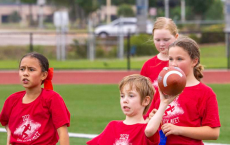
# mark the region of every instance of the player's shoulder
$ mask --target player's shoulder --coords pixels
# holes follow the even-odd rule
[[[202,89],[204,91],[212,91],[212,88],[201,82],[197,85],[197,88]]]
[[[157,61],[155,60],[159,60],[158,59],[156,54],[155,56],[149,59],[144,63],[146,64],[150,64],[148,63],[152,64],[150,63]]]
[[[42,97],[49,100],[49,99],[58,98],[63,98],[60,96],[61,95],[56,92],[52,90],[43,89],[42,92]]]
[[[124,122],[121,120],[112,120],[114,121],[110,121],[109,124],[116,124]]]
[[[212,96],[216,96],[214,90],[213,92],[212,88],[201,82],[194,88],[198,89],[195,91],[198,92],[202,94],[206,94],[204,95],[208,97]]]
[[[7,98],[9,99],[16,99],[21,97],[25,95],[26,92],[24,91],[18,91],[20,92],[16,92],[12,94]]]
[[[11,103],[16,101],[21,98],[25,95],[25,91],[18,91],[20,92],[16,92],[10,95],[6,100],[7,102],[11,102]]]
[[[113,127],[122,125],[123,123],[123,121],[121,120],[114,120],[110,122],[109,122],[107,126],[109,127]]]

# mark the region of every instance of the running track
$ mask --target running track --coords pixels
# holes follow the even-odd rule
[[[137,74],[140,72],[138,71],[101,71],[96,70],[86,71],[78,71],[56,70],[58,71],[54,71],[53,84],[118,84],[121,79],[125,76],[132,74]],[[229,83],[230,85],[230,70],[207,70],[203,72],[204,76],[202,80],[202,82],[209,84],[214,83],[218,84],[222,83],[224,84]],[[18,71],[0,71],[0,84],[20,84],[19,78],[18,75]]]

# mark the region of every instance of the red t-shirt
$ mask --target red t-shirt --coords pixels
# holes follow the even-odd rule
[[[147,124],[139,124],[139,123],[132,125],[127,125],[122,122],[124,121],[111,121],[107,126],[103,132],[99,135],[93,139],[87,142],[88,145],[124,145],[122,144],[129,145],[157,145],[158,143],[158,138],[157,140],[156,138],[157,142],[156,144],[154,136],[147,138],[144,132]]]
[[[169,63],[168,62],[170,61],[163,61],[159,59],[158,59],[157,55],[155,56],[147,61],[146,61],[141,70],[140,74],[146,77],[150,78],[154,86],[154,88],[157,88],[158,86],[157,82],[157,78],[159,74],[164,67],[168,67]]]
[[[23,145],[30,144],[34,144],[55,145],[58,141],[58,136],[57,129],[64,125],[70,126],[70,114],[61,96],[57,93],[51,90],[42,89],[41,94],[33,102],[26,104],[22,104],[22,99],[26,92],[24,91],[19,92],[15,93],[8,97],[4,104],[2,111],[0,115],[0,121],[3,126],[7,125],[11,131],[10,143],[14,145],[25,144]]]
[[[220,123],[218,109],[218,105],[215,93],[213,92],[211,88],[207,86],[202,83],[197,84],[199,85],[189,87],[185,87],[185,88],[178,98],[175,99],[167,108],[163,117],[162,123],[170,123],[179,126],[196,127],[205,126],[216,127],[220,127],[221,125]],[[197,140],[189,138],[182,136],[170,135],[167,138],[167,142],[165,143],[169,145],[175,144],[179,144],[200,145],[204,143],[200,140]],[[147,114],[149,114],[153,108],[159,109],[160,99],[159,93],[158,90],[154,96],[154,99]]]

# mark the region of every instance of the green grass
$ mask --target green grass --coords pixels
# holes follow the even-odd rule
[[[69,60],[63,61],[49,60],[50,62],[51,67],[53,67],[57,70],[58,69],[115,69],[126,70],[127,68],[127,60],[125,57],[123,60],[115,59],[96,59],[95,61],[85,60]],[[215,45],[213,46],[202,46],[201,49],[201,64],[203,64],[207,69],[220,68],[227,68],[227,61],[226,54],[225,45]],[[145,61],[152,57],[153,56],[148,56],[144,57],[132,57],[131,60],[131,69],[133,69],[140,70],[142,67]],[[0,63],[0,70],[9,69],[14,70],[18,68],[18,64],[19,60],[1,60]]]
[[[54,85],[54,89],[63,97],[66,104],[71,114],[71,125],[69,128],[69,132],[93,134],[99,134],[104,128],[110,120],[123,120],[125,116],[123,114],[120,108],[118,86],[116,85]],[[230,119],[228,111],[230,110],[229,103],[230,102],[229,93],[230,84],[222,84],[224,85],[217,84],[213,84],[209,86],[211,86],[217,95],[221,124],[222,125],[219,139],[216,141],[207,141],[205,142],[225,143],[229,143]],[[11,94],[15,92],[24,89],[19,85],[0,85],[0,90],[1,94],[0,101],[0,108],[2,108],[5,99]],[[89,139],[77,138],[70,138],[71,144],[75,144],[82,145]],[[5,140],[6,136],[5,133],[0,133],[0,144],[5,144]]]
[[[215,45],[213,46],[205,46],[201,47],[201,64],[203,64],[207,69],[212,68],[227,68],[227,63],[226,50],[225,45]]]

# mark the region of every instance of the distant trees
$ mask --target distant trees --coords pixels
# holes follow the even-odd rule
[[[186,4],[186,20],[216,20],[223,19],[223,4],[221,0],[185,0]],[[106,0],[46,0],[48,4],[53,4],[57,6],[58,7],[68,7],[69,9],[70,19],[73,23],[77,21],[77,19],[81,26],[85,24],[88,17],[93,12],[100,8],[101,5],[106,5]],[[111,4],[114,5],[118,6],[118,10],[117,13],[118,15],[129,16],[135,16],[135,14],[130,6],[130,5],[134,5],[136,4],[136,0],[111,0]],[[181,0],[171,0],[169,1],[170,9],[170,17],[175,20],[180,20],[181,7],[180,6]],[[149,0],[149,7],[156,7],[157,9],[157,15],[156,17],[160,16],[164,16],[164,0]],[[22,3],[32,4],[36,4],[37,0],[21,0]],[[32,15],[30,15],[30,24],[33,24]],[[0,0],[3,1],[13,1],[11,0]],[[32,11],[32,9],[30,6],[30,11]]]
[[[133,10],[131,6],[126,4],[122,4],[122,5],[118,7],[117,14],[118,16],[129,17],[134,17],[135,15]]]
[[[204,17],[204,15],[208,10],[215,0],[184,0],[186,1],[186,5],[190,7],[191,11],[193,12],[195,16],[194,18],[200,20]]]

